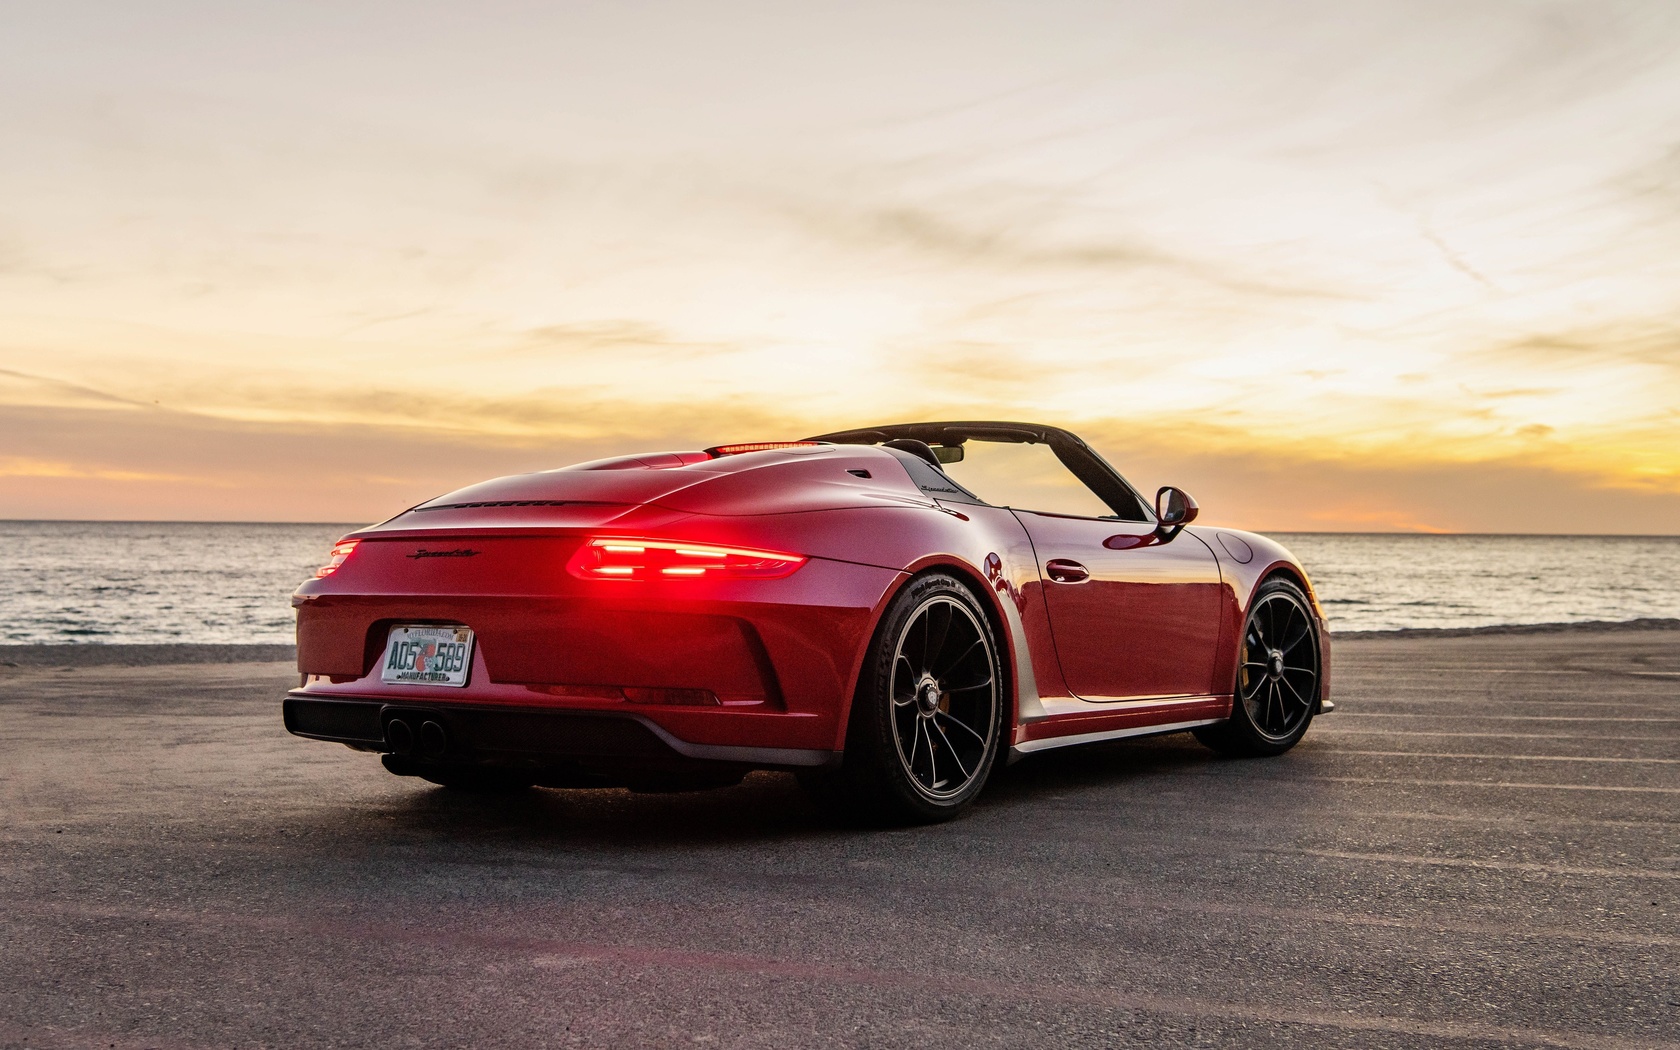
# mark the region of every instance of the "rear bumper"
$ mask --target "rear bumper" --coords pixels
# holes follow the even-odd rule
[[[838,763],[840,751],[699,743],[683,740],[639,713],[490,705],[336,699],[291,695],[282,703],[285,728],[297,736],[347,744],[364,750],[393,753],[391,720],[402,719],[414,729],[431,721],[442,727],[444,747],[421,758],[448,762],[537,768],[564,766],[600,773],[722,765],[766,769],[816,768]]]

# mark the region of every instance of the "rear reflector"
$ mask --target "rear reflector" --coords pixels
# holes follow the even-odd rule
[[[323,578],[332,574],[342,566],[359,544],[359,540],[352,539],[341,541],[333,547],[330,553],[328,563],[317,569],[315,573],[316,578]]]
[[[813,441],[778,441],[774,442],[763,442],[741,443],[716,446],[705,450],[707,455],[716,458],[723,456],[784,448],[814,446],[822,443]]]
[[[717,696],[706,689],[633,687],[624,687],[622,691],[626,699],[633,703],[690,706],[719,706],[720,702]]]
[[[530,685],[529,690],[549,695],[577,699],[683,706],[723,706],[723,702],[711,690],[694,688],[636,687],[552,685]]]
[[[568,562],[568,572],[583,579],[643,580],[730,579],[773,579],[789,576],[809,559],[801,555],[673,541],[612,537],[596,537],[585,542]]]

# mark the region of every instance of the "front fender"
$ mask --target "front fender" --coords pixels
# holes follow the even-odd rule
[[[1313,615],[1321,656],[1319,702],[1321,707],[1330,697],[1332,658],[1329,626],[1316,592],[1303,565],[1284,545],[1269,537],[1240,530],[1191,525],[1186,529],[1205,541],[1215,554],[1226,587],[1225,620],[1221,634],[1220,667],[1228,669],[1228,680],[1235,682],[1242,625],[1258,588],[1270,578],[1281,575],[1290,579],[1305,591]]]

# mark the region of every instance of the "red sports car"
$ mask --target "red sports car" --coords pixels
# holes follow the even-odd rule
[[[1184,730],[1226,755],[1278,755],[1299,741],[1316,713],[1329,710],[1327,628],[1303,568],[1282,546],[1254,534],[1190,526],[1198,507],[1184,492],[1167,486],[1151,506],[1081,438],[1057,428],[1006,421],[888,425],[809,438],[629,456],[489,481],[442,496],[344,538],[296,596],[300,685],[283,703],[290,732],[380,754],[390,772],[472,790],[595,785],[665,790],[736,783],[750,769],[791,770],[822,803],[895,822],[944,820],[971,803],[998,764],[1041,749]]]

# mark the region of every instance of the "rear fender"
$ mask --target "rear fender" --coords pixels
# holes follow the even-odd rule
[[[940,568],[952,572],[965,582],[989,614],[1003,649],[1003,667],[1012,701],[1009,720],[1005,728],[1009,739],[1022,722],[1044,717],[1038,685],[1041,672],[1035,667],[1028,631],[1022,612],[1042,606],[1042,600],[1036,593],[1039,582],[1035,571],[1029,583],[1014,578],[1005,570],[988,566],[989,571],[978,570],[964,562],[944,561],[930,564],[924,571]],[[1051,660],[1046,662],[1059,678],[1059,665]]]
[[[1021,722],[1044,716],[1030,647],[1025,640],[1027,635],[1019,606],[1033,599],[1023,599],[1019,588],[1001,571],[988,571],[948,555],[930,555],[910,564],[897,584],[887,592],[875,612],[868,643],[858,654],[854,662],[836,749],[843,749],[851,710],[866,662],[879,637],[886,611],[911,582],[928,573],[942,572],[956,577],[971,592],[987,615],[1002,647],[1002,668],[1012,702],[1004,740],[1012,739],[1013,731]]]

